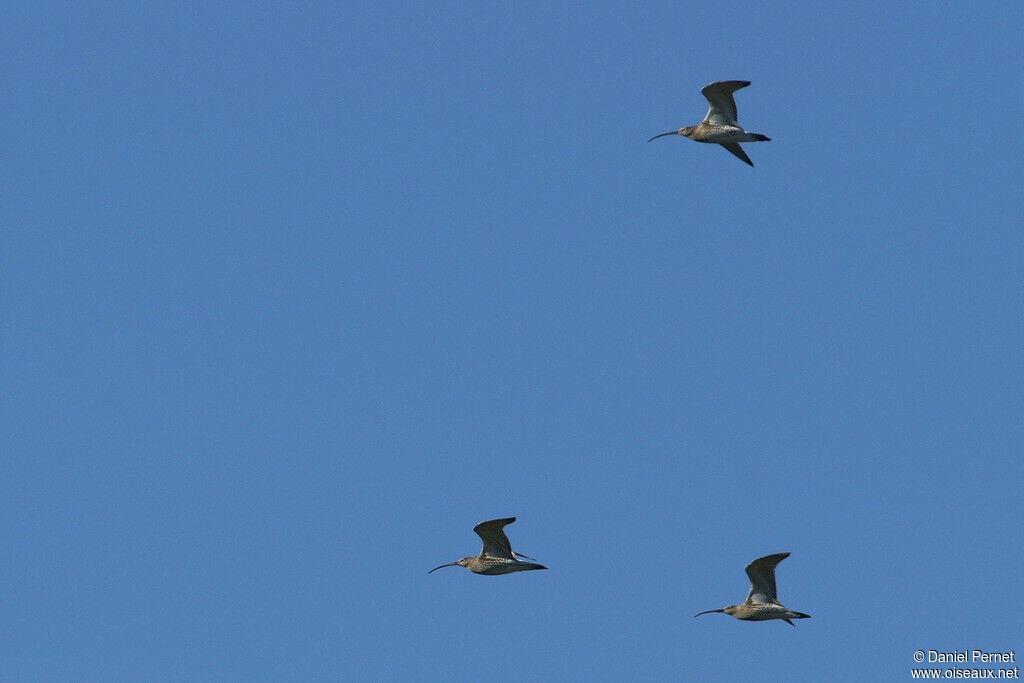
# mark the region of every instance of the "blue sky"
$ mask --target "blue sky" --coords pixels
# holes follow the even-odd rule
[[[7,680],[352,680],[809,681],[908,680],[914,649],[1024,650],[1020,597],[1024,349],[1021,47],[1024,13],[1019,3],[737,3],[653,4],[262,4],[14,3],[0,9],[4,91],[0,272],[3,410],[0,678]],[[737,96],[741,123],[773,140],[746,146],[756,169],[713,146],[651,135],[700,121],[706,108],[698,89],[718,79],[752,80]],[[777,576],[781,601],[814,617],[790,626],[692,614],[743,600],[751,558],[789,550]],[[477,552],[476,522],[515,514],[512,544],[551,569],[493,578],[431,567]]]

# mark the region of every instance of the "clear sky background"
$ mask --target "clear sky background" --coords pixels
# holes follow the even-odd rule
[[[761,3],[495,4],[5,3],[0,11],[2,70],[2,459],[0,463],[0,677],[4,680],[353,680],[806,681],[909,680],[914,649],[1024,650],[1021,506],[1024,428],[1023,9],[1019,2]],[[755,169],[713,146],[651,135],[701,121],[707,107],[698,89],[722,78],[754,81],[737,96],[741,123],[773,140],[746,146]],[[793,627],[692,614],[743,600],[751,558],[790,550],[778,573],[780,600],[814,617]],[[479,550],[474,523],[513,514],[512,545],[551,569],[490,578],[456,568],[426,571]]]

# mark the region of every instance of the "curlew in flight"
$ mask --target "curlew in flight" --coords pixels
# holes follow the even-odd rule
[[[787,552],[770,555],[756,559],[744,568],[751,582],[750,592],[743,603],[726,607],[721,609],[704,611],[694,616],[712,613],[724,613],[741,620],[751,620],[755,621],[775,619],[781,619],[794,626],[792,619],[810,618],[810,615],[790,610],[786,608],[778,602],[776,591],[775,570],[776,566],[791,554]]]
[[[478,534],[484,543],[479,556],[465,557],[457,561],[436,567],[428,573],[444,567],[453,566],[465,567],[478,574],[489,575],[497,575],[520,571],[547,569],[545,566],[531,562],[523,562],[517,558],[533,559],[513,551],[503,528],[507,525],[515,522],[517,518],[513,517],[482,522],[474,527],[474,532]]]
[[[737,111],[733,93],[737,90],[750,85],[751,81],[717,81],[706,86],[700,90],[710,105],[704,120],[699,124],[678,129],[654,136],[648,142],[663,136],[678,135],[698,142],[719,144],[731,153],[749,165],[754,165],[738,143],[743,142],[770,141],[770,137],[757,133],[751,133],[739,126]]]

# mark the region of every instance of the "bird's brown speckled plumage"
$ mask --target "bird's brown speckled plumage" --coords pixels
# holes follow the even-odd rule
[[[753,621],[780,619],[794,626],[792,619],[810,618],[810,615],[788,609],[779,603],[776,590],[775,567],[791,553],[786,552],[762,557],[751,562],[745,569],[752,584],[746,600],[742,603],[715,610],[708,610],[694,616],[711,613],[725,613],[737,619]]]
[[[676,135],[688,138],[697,142],[719,144],[731,153],[752,167],[753,163],[740,146],[740,142],[771,141],[768,137],[762,134],[748,132],[737,123],[738,116],[733,93],[737,90],[750,85],[750,81],[737,81],[719,81],[705,86],[701,91],[709,103],[709,109],[702,123],[653,136],[649,141],[668,135]]]
[[[524,562],[518,558],[533,559],[512,550],[503,528],[517,519],[513,517],[482,522],[474,527],[474,531],[479,535],[483,542],[482,550],[478,556],[465,557],[457,561],[436,567],[428,573],[450,566],[462,566],[477,574],[488,575],[497,575],[529,570],[546,569],[545,566],[532,562]]]

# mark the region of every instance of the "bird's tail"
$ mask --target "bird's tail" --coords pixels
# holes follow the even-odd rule
[[[762,134],[753,133],[752,136],[754,137],[754,141],[768,141],[772,140],[767,136]]]
[[[784,621],[791,626],[796,626],[791,619],[797,619],[810,618],[811,615],[806,614],[787,609],[785,615],[782,619]]]

